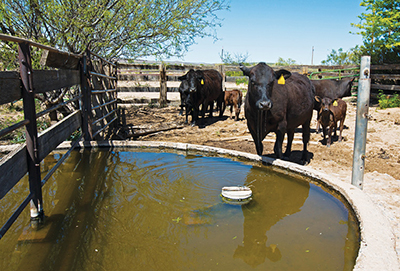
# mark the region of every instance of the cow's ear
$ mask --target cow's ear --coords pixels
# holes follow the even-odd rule
[[[178,77],[179,82],[180,81],[182,81],[186,80],[186,73],[185,75]]]
[[[285,80],[289,78],[291,76],[291,72],[288,71],[284,69],[280,69],[282,70],[279,70],[275,72],[274,73],[276,79],[280,79],[281,77],[282,76],[283,76]]]
[[[241,62],[239,65],[239,68],[243,71],[244,75],[249,76],[250,74],[250,70],[252,69],[245,67]]]
[[[314,97],[317,102],[320,103],[321,103],[321,98],[318,96],[316,96]]]

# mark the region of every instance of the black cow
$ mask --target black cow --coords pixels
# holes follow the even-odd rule
[[[219,117],[223,116],[222,115],[222,105],[224,97],[224,94],[222,90],[222,77],[218,71],[214,70],[195,70],[191,69],[183,76],[181,76],[179,80],[187,80],[189,88],[188,97],[187,95],[186,102],[191,105],[193,110],[192,119],[192,125],[195,125],[199,117],[199,108],[202,104],[201,113],[203,124],[200,126],[204,126],[204,122],[205,112],[208,106],[210,106],[210,117],[212,117],[214,106],[214,101],[217,101],[217,107],[220,111]]]
[[[285,156],[289,158],[291,151],[291,147],[294,136],[295,128],[302,124],[303,148],[302,161],[307,162],[307,146],[310,136],[310,124],[313,111],[315,91],[313,86],[310,81],[306,76],[284,70],[274,72],[273,69],[264,63],[260,63],[250,69],[240,64],[240,67],[244,74],[249,77],[248,91],[245,98],[245,116],[247,120],[247,125],[255,143],[257,154],[262,156],[263,148],[262,141],[269,132],[276,132],[276,141],[274,147],[274,153],[278,158],[282,158],[282,146],[285,133],[287,133],[288,141]]]
[[[311,80],[311,81],[315,88],[315,95],[319,97],[325,97],[329,98],[333,100],[339,98],[351,96],[351,90],[355,77],[351,78],[344,78],[341,80],[334,79],[318,80]],[[319,119],[319,115],[321,104],[316,101],[314,105],[314,109],[316,110],[318,115],[317,118],[317,123],[316,132],[319,133],[319,126],[320,124]]]
[[[191,102],[189,98],[189,85],[187,80],[185,80],[182,76],[177,79],[181,81],[180,85],[178,89],[180,94],[181,105],[180,106],[180,110],[179,114],[181,115],[183,114],[183,110],[185,107],[185,123],[188,123],[188,115],[191,114],[192,114],[192,110],[193,108]]]

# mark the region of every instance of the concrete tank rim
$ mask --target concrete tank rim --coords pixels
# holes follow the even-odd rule
[[[310,177],[319,181],[328,187],[340,193],[352,208],[359,222],[360,233],[361,237],[359,253],[353,270],[400,270],[400,265],[398,261],[395,246],[396,239],[392,228],[387,218],[366,193],[349,183],[345,183],[339,179],[313,169],[295,163],[258,155],[237,151],[214,147],[184,143],[149,141],[87,141],[79,142],[78,148],[103,148],[101,147],[132,148],[146,147],[153,148],[167,148],[181,150],[189,150],[213,153],[247,159],[254,162],[261,162],[271,165]],[[68,149],[73,145],[68,140],[59,145],[57,149]]]

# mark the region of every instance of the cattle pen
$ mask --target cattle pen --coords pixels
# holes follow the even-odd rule
[[[43,218],[41,193],[40,189],[46,181],[73,149],[80,144],[82,139],[86,141],[107,139],[113,132],[113,128],[119,124],[117,103],[120,101],[117,95],[119,91],[136,91],[136,86],[142,90],[160,92],[160,104],[168,102],[167,93],[177,89],[169,88],[168,82],[174,78],[168,71],[168,65],[151,65],[159,75],[153,76],[157,86],[153,90],[151,84],[143,86],[133,82],[134,87],[122,85],[123,77],[122,72],[124,65],[110,61],[88,51],[81,55],[76,55],[65,53],[53,48],[18,38],[0,35],[0,40],[17,43],[21,51],[20,62],[21,67],[19,72],[10,71],[0,72],[0,82],[1,104],[10,103],[23,98],[26,112],[30,112],[30,116],[13,126],[0,131],[0,136],[5,135],[17,128],[26,126],[27,132],[26,142],[1,159],[0,164],[2,175],[0,179],[0,199],[4,197],[25,174],[29,172],[30,193],[2,228],[0,234],[0,239],[27,205],[31,202],[33,225]],[[70,87],[77,87],[67,100],[63,100],[42,112],[35,112],[34,99],[33,93],[43,93]],[[43,158],[74,133],[78,134],[74,144],[49,172],[43,179],[40,174],[39,165]],[[41,117],[67,105],[72,108],[71,112],[46,130],[39,132],[36,128],[35,120],[32,116]],[[45,51],[42,58],[49,70],[33,70],[29,54],[30,47],[40,48]],[[261,163],[270,163],[291,170],[305,170],[291,164],[278,161],[271,162],[267,157],[262,158],[250,155],[245,157]],[[363,239],[369,247],[363,247],[361,259],[374,256],[376,246],[368,239]],[[200,148],[196,146],[177,144],[159,144],[160,147],[168,147],[186,150]],[[225,89],[237,88],[236,79],[230,76],[224,76]],[[208,148],[202,150],[225,154],[224,150]],[[179,69],[175,76],[182,74],[187,70],[189,66]],[[313,172],[313,177],[325,179],[329,177]],[[229,69],[221,65],[218,69],[223,75]],[[143,78],[150,78],[150,73],[141,70]],[[379,248],[386,245],[387,236],[382,239]],[[303,72],[304,67],[292,67],[293,70]],[[352,191],[353,194],[361,194],[361,191]],[[195,68],[207,68],[204,66],[191,66]],[[365,213],[365,206],[359,212]],[[325,72],[323,67],[319,67],[320,71]],[[232,66],[233,70],[239,69]]]
[[[4,197],[20,180],[28,172],[30,193],[0,230],[1,239],[26,206],[30,203],[32,221],[41,223],[44,215],[41,188],[74,147],[70,149],[55,167],[42,179],[39,166],[41,161],[62,142],[68,139],[74,133],[80,134],[75,142],[79,142],[82,137],[87,141],[106,138],[111,129],[117,122],[116,64],[109,61],[89,51],[82,55],[66,53],[54,48],[19,38],[0,34],[0,40],[5,42],[18,44],[18,55],[19,71],[0,71],[0,104],[10,103],[22,99],[25,119],[0,131],[0,136],[4,136],[22,127],[26,127],[26,143],[21,144],[2,159],[0,163],[1,172],[0,181],[0,199]],[[62,99],[40,112],[36,112],[35,99],[35,94],[42,93],[47,93],[57,90],[65,90],[73,87],[76,91],[64,96],[66,100]],[[38,132],[37,119],[69,105],[68,114],[44,131]],[[34,70],[31,55],[32,48],[42,51],[41,64],[48,69]]]

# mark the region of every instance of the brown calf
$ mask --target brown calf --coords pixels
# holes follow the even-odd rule
[[[315,96],[316,101],[321,104],[319,114],[318,121],[321,125],[323,129],[323,140],[325,141],[327,130],[329,127],[327,145],[329,147],[331,143],[331,136],[334,129],[334,136],[338,135],[337,134],[337,122],[340,121],[339,130],[340,128],[339,137],[339,143],[342,139],[342,132],[344,125],[344,121],[346,116],[347,104],[341,98],[333,99],[325,97],[321,99],[319,96]]]
[[[222,110],[222,112],[224,112],[226,107],[230,105],[230,118],[232,118],[232,114],[233,108],[235,111],[235,116],[234,118],[236,122],[239,118],[240,110],[241,110],[242,98],[243,93],[239,90],[235,89],[230,91],[225,91],[224,102]]]

